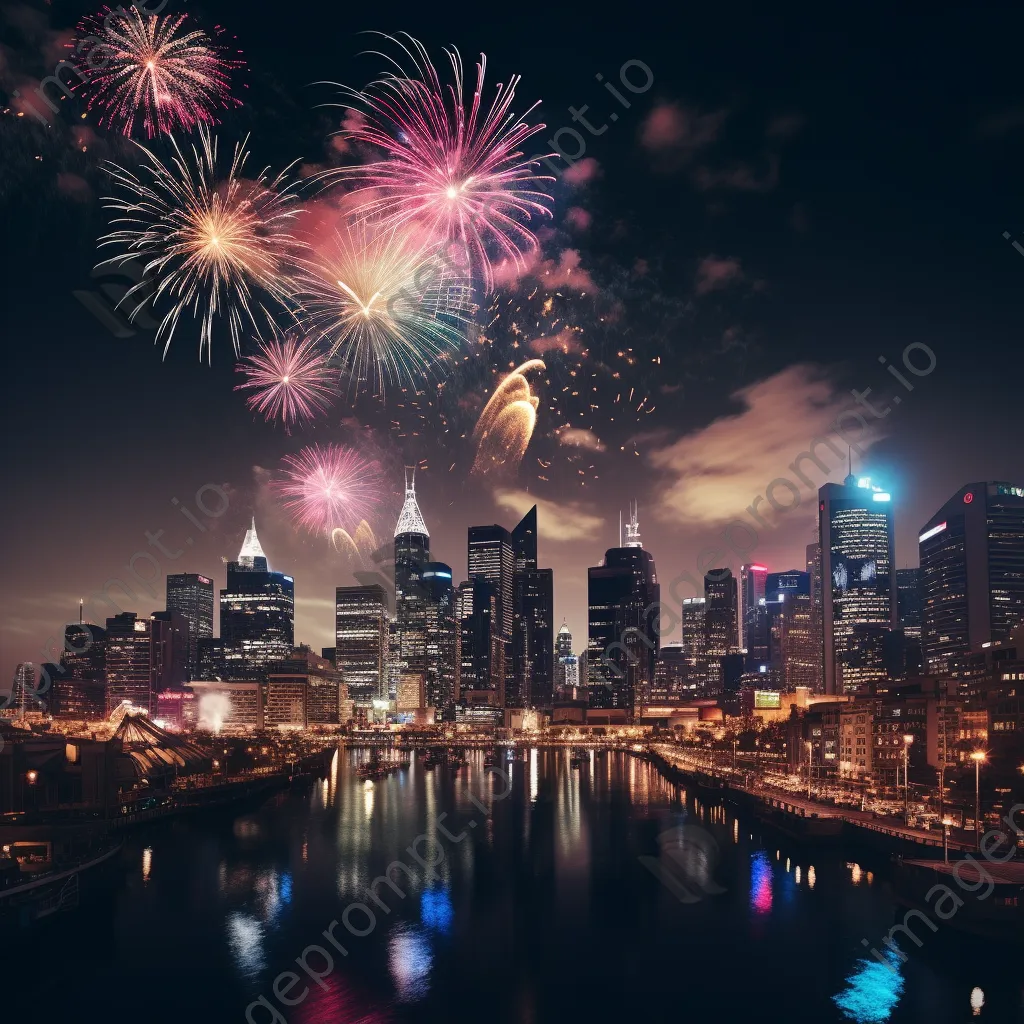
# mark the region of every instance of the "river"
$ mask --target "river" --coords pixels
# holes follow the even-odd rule
[[[5,1009],[12,1020],[138,1020],[146,1022],[281,1022],[376,1022],[784,1021],[790,1024],[1024,1021],[1018,950],[919,926],[920,945],[898,938],[907,959],[886,952],[881,940],[904,913],[892,898],[885,861],[806,848],[762,831],[756,822],[668,782],[647,762],[626,753],[594,754],[574,769],[565,750],[536,749],[489,770],[480,751],[470,752],[468,769],[426,768],[421,754],[388,778],[364,783],[353,770],[366,751],[340,751],[330,777],[245,815],[216,814],[167,822],[130,834],[118,866],[99,883],[85,879],[81,908],[33,931],[5,937]],[[389,867],[396,887],[367,887]]]

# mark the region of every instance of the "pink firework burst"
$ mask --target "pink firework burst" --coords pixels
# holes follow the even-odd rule
[[[186,14],[162,15],[142,13],[136,8],[112,10],[106,6],[100,13],[86,17],[78,25],[78,38],[67,46],[75,48],[72,61],[82,80],[76,88],[87,96],[87,108],[100,110],[99,123],[131,136],[139,118],[148,137],[217,123],[213,111],[241,104],[229,94],[231,73],[245,65],[201,29],[192,27]]]
[[[316,445],[305,448],[296,455],[284,457],[284,477],[275,485],[296,525],[316,534],[330,536],[335,528],[351,530],[362,520],[370,520],[382,501],[383,476],[379,463],[362,458],[353,449],[332,443],[323,447]]]
[[[269,421],[279,420],[287,427],[300,422],[312,420],[326,411],[331,401],[338,393],[338,373],[330,367],[312,339],[299,340],[291,335],[282,340],[273,340],[260,344],[258,353],[242,361],[236,369],[245,376],[245,381],[236,386],[235,390],[249,390],[245,403],[251,410],[261,413]]]
[[[403,52],[404,62],[382,55],[396,67],[360,92],[341,86],[345,100],[339,105],[353,112],[339,136],[383,152],[384,159],[337,169],[326,175],[355,183],[353,194],[365,214],[389,224],[417,223],[457,252],[450,257],[458,264],[479,269],[490,289],[495,263],[510,260],[518,266],[539,244],[529,225],[536,217],[550,217],[550,199],[542,184],[555,178],[538,174],[538,159],[525,159],[521,147],[526,140],[546,126],[527,122],[537,103],[519,117],[510,111],[521,76],[512,76],[507,85],[499,84],[490,108],[482,105],[487,56],[481,54],[471,101],[465,100],[463,61],[457,49],[445,50],[453,71],[453,84],[444,86],[422,43],[404,33],[407,43],[386,35]]]

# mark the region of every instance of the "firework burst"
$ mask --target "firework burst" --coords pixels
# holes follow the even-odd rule
[[[382,470],[378,463],[366,460],[347,447],[332,444],[321,447],[315,444],[283,460],[283,477],[275,486],[296,525],[312,533],[325,535],[330,539],[335,529],[352,530],[360,521],[370,519],[382,501]]]
[[[500,84],[489,110],[481,106],[487,58],[481,53],[471,100],[467,104],[463,60],[456,49],[445,51],[452,67],[453,85],[444,86],[422,43],[406,35],[407,43],[385,36],[403,52],[398,61],[382,54],[396,68],[360,91],[341,86],[344,101],[339,105],[356,113],[340,134],[345,139],[383,153],[384,159],[338,169],[328,175],[350,181],[366,215],[380,218],[388,225],[419,223],[450,248],[460,250],[461,261],[481,271],[489,290],[495,263],[507,260],[521,266],[525,256],[537,249],[537,238],[528,225],[534,218],[550,216],[550,197],[542,188],[552,177],[538,175],[538,159],[525,159],[521,147],[527,139],[546,126],[527,122],[537,103],[520,118],[510,111],[521,76],[512,76],[507,85]]]
[[[387,384],[416,383],[439,372],[441,365],[458,350],[470,305],[470,286],[446,269],[437,257],[437,247],[417,243],[414,232],[393,227],[381,228],[360,219],[337,229],[331,242],[320,249],[314,259],[305,260],[296,278],[297,317],[304,331],[324,344],[331,360],[340,366],[357,391],[368,388],[382,395]]]
[[[137,8],[111,10],[107,7],[82,21],[78,27],[79,40],[68,44],[74,48],[73,62],[83,79],[78,88],[86,95],[89,110],[99,110],[99,124],[131,135],[140,120],[147,137],[216,123],[214,111],[241,104],[229,94],[231,74],[245,63],[232,57],[202,29],[191,27],[188,15],[159,15],[140,12]]]
[[[242,361],[236,368],[246,379],[234,389],[251,391],[245,401],[250,410],[261,413],[268,421],[279,420],[287,427],[298,422],[309,421],[326,411],[331,400],[337,393],[337,372],[328,367],[326,359],[310,338],[300,340],[291,335],[282,340],[274,339],[260,345],[259,352]]]
[[[243,327],[248,323],[258,336],[265,326],[276,333],[277,326],[261,295],[285,307],[290,294],[289,259],[300,247],[290,228],[299,208],[294,192],[284,183],[288,168],[273,179],[266,168],[252,180],[241,177],[248,157],[247,139],[236,146],[227,177],[218,178],[217,140],[200,128],[200,145],[184,152],[172,138],[174,157],[165,165],[151,151],[136,143],[145,157],[139,175],[112,163],[107,166],[121,195],[104,199],[106,207],[122,214],[112,220],[113,231],[100,240],[101,246],[117,246],[122,252],[100,265],[119,265],[140,260],[144,263],[144,280],[124,297],[134,318],[152,298],[155,307],[165,300],[171,305],[159,324],[155,341],[163,339],[165,356],[182,313],[189,312],[201,322],[200,353],[210,357],[213,325],[218,318],[226,319],[237,356]]]

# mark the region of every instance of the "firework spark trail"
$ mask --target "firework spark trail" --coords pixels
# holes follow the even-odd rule
[[[156,343],[165,338],[165,357],[183,311],[201,320],[200,355],[211,356],[213,323],[217,317],[226,318],[237,356],[245,320],[259,337],[264,322],[274,335],[278,329],[273,316],[257,295],[261,292],[286,308],[291,294],[290,259],[302,246],[290,229],[299,208],[292,187],[284,185],[289,166],[272,180],[266,167],[253,181],[241,177],[248,154],[248,138],[236,145],[228,176],[218,180],[217,140],[201,127],[199,146],[184,152],[172,137],[174,156],[167,165],[144,146],[134,143],[145,156],[140,172],[146,180],[117,164],[106,165],[122,195],[104,198],[105,208],[122,212],[110,225],[123,225],[100,239],[100,246],[120,246],[122,253],[99,264],[116,266],[140,257],[146,262],[143,283],[129,290],[124,300],[130,304],[144,291],[144,298],[129,311],[130,320],[152,300],[155,307],[165,298],[172,303],[157,329]],[[149,294],[150,281],[158,281],[154,296]]]
[[[312,259],[303,260],[295,285],[298,319],[305,333],[320,340],[357,389],[369,382],[375,394],[383,395],[386,384],[416,383],[423,378],[438,374],[445,361],[458,351],[471,306],[469,289],[465,282],[439,273],[433,258],[436,247],[419,243],[409,229],[383,228],[358,219],[338,228],[331,243],[321,248]]]
[[[296,455],[286,456],[283,461],[283,478],[275,482],[275,489],[284,500],[284,506],[291,514],[296,525],[313,533],[327,536],[330,540],[336,527],[348,532],[362,520],[369,520],[381,504],[383,491],[383,476],[379,463],[364,459],[351,449],[341,445],[331,444],[325,446],[313,445],[302,450]]]
[[[494,267],[499,260],[510,260],[518,267],[539,244],[528,224],[536,217],[551,217],[550,198],[541,185],[555,178],[537,174],[537,159],[524,159],[521,147],[525,140],[546,127],[525,120],[539,104],[532,105],[521,118],[510,111],[521,76],[499,85],[493,103],[485,112],[482,102],[487,57],[481,53],[471,103],[466,103],[462,57],[456,49],[444,50],[451,64],[455,84],[444,86],[422,42],[402,33],[409,45],[391,36],[383,36],[401,50],[406,63],[378,53],[395,67],[361,91],[340,85],[345,101],[338,105],[362,115],[339,133],[346,140],[384,152],[385,158],[328,172],[327,178],[341,178],[356,184],[353,195],[360,201],[365,215],[382,218],[387,224],[421,223],[437,239],[461,247],[468,263],[481,271],[488,290],[492,287]]]
[[[331,369],[313,339],[289,336],[282,340],[274,339],[260,345],[259,352],[240,363],[236,369],[247,378],[235,390],[250,390],[245,402],[250,410],[262,413],[268,421],[279,420],[287,427],[298,422],[311,420],[326,411],[332,398],[337,394],[337,371]]]
[[[204,30],[190,27],[188,15],[144,14],[134,7],[116,12],[105,6],[100,13],[84,18],[77,27],[81,38],[68,44],[74,51],[73,62],[83,79],[76,88],[86,96],[88,110],[100,110],[99,125],[118,128],[124,135],[131,135],[139,118],[148,137],[217,123],[213,111],[241,104],[229,93],[231,73],[245,65],[243,61],[228,57],[227,49],[214,41]]]
[[[531,393],[530,386],[525,374],[532,370],[546,370],[546,364],[541,359],[532,359],[517,367],[502,380],[481,413],[474,432],[478,445],[472,472],[484,475],[502,471],[514,471],[518,469],[531,439],[536,422],[539,398]]]

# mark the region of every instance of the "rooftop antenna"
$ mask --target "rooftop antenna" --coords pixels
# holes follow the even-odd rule
[[[620,548],[623,546],[622,535],[622,517],[621,510],[619,510],[619,520],[618,541],[618,545]]]

